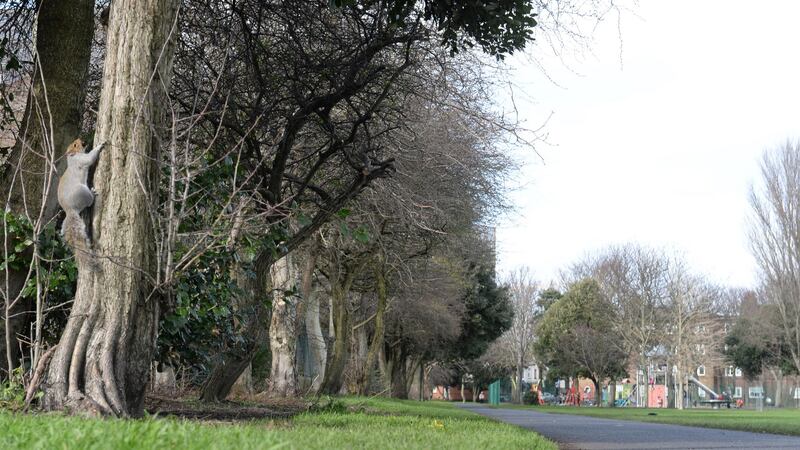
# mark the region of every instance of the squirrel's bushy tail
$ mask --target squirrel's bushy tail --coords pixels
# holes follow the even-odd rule
[[[93,270],[95,265],[94,254],[91,241],[87,233],[87,227],[80,215],[67,213],[66,217],[62,225],[62,235],[65,241],[72,249],[79,268],[87,268]]]

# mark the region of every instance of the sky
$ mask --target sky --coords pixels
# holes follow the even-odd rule
[[[523,166],[511,182],[514,188],[510,198],[517,209],[497,224],[498,269],[501,274],[522,265],[529,266],[543,284],[558,280],[559,270],[609,245],[634,242],[665,249],[683,256],[691,268],[717,283],[741,287],[753,286],[757,279],[757,267],[751,255],[747,238],[750,186],[759,179],[759,161],[764,151],[800,137],[800,27],[795,23],[800,15],[800,2],[674,1],[641,0],[618,18],[613,13],[596,28],[585,46],[568,44],[555,57],[541,38],[526,54],[511,59],[514,102],[520,118],[529,129],[544,126],[535,153],[529,149],[518,149]]]

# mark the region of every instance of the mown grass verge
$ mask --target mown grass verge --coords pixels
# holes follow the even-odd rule
[[[609,408],[550,406],[524,407],[508,405],[500,407],[509,407],[531,409],[542,412],[565,414],[573,414],[604,418],[694,426],[735,430],[800,436],[800,409],[769,409],[762,412],[751,410],[727,409],[689,409],[681,411],[674,409],[626,408]]]
[[[344,398],[344,407],[300,414],[289,419],[252,421],[244,423],[213,423],[153,417],[140,420],[90,419],[49,414],[14,414],[0,411],[0,449],[38,448],[125,449],[163,449],[186,448],[219,449],[253,449],[412,448],[555,449],[555,445],[536,434],[520,428],[496,422],[456,408],[447,403],[402,401],[384,399]]]

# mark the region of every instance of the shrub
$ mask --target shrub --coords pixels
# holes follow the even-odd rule
[[[523,399],[523,403],[529,405],[537,405],[538,403],[538,392],[533,391],[529,391],[524,394]]]

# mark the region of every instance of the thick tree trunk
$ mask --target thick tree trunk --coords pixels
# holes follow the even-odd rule
[[[593,382],[595,390],[595,403],[596,407],[602,407],[602,383],[597,379],[593,377],[591,380]]]
[[[159,310],[156,289],[152,282],[156,277],[154,234],[150,217],[156,201],[158,148],[154,145],[153,126],[161,123],[160,108],[164,86],[169,86],[176,33],[174,27],[180,0],[113,0],[107,38],[107,49],[95,142],[107,142],[107,148],[101,156],[95,176],[95,187],[98,192],[93,219],[95,254],[87,267],[80,260],[76,298],[66,327],[50,365],[43,401],[45,408],[121,416],[140,416],[143,411],[144,396],[155,346]]]
[[[295,306],[289,294],[294,288],[295,282],[294,271],[290,254],[274,262],[270,270],[272,285],[272,313],[269,337],[272,361],[268,391],[269,395],[275,397],[291,397],[296,395],[296,376],[295,365],[296,335],[295,330],[296,314]]]
[[[369,392],[371,375],[377,359],[379,350],[384,346],[384,318],[387,305],[387,291],[386,282],[382,267],[379,267],[375,272],[376,281],[377,307],[374,322],[374,331],[367,355],[364,364],[364,369],[362,373],[362,378],[359,384],[362,390],[361,395],[365,395]]]
[[[683,411],[685,405],[684,396],[684,382],[685,382],[684,378],[683,373],[680,367],[678,367],[676,373],[676,378],[678,382],[677,385],[677,391],[675,401],[676,408]]]
[[[62,172],[65,161],[61,156],[70,142],[79,136],[84,103],[93,30],[93,0],[51,0],[41,2],[37,21],[36,42],[36,58],[33,77],[17,140],[0,175],[0,192],[4,193],[1,203],[3,210],[28,217],[32,223],[38,223],[38,231],[58,213],[58,206],[55,194],[58,173]],[[8,299],[8,320],[0,323],[1,335],[8,335],[12,345],[7,347],[6,339],[0,340],[0,378],[5,373],[10,359],[12,368],[19,363],[19,348],[14,337],[16,332],[25,330],[31,319],[30,315],[20,312],[33,310],[33,306],[17,299],[29,275],[27,269],[20,271],[16,270],[0,271],[0,299]],[[1,261],[12,249],[5,249],[4,227],[0,227]]]
[[[316,265],[318,251],[312,250],[307,259],[302,277],[302,293],[305,304],[304,308],[306,333],[308,342],[308,350],[311,370],[306,375],[311,378],[311,385],[310,389],[312,393],[318,392],[321,386],[324,377],[327,354],[325,339],[322,333],[320,321],[320,311],[319,298],[314,291],[313,279],[313,275]]]
[[[246,398],[254,394],[254,386],[252,376],[252,364],[248,364],[243,371],[234,384],[231,389],[230,395],[234,397],[242,397]]]
[[[328,362],[320,392],[331,395],[339,394],[344,381],[344,370],[349,354],[348,350],[351,332],[350,315],[348,301],[351,279],[350,282],[346,282],[342,285],[332,282],[331,292],[332,290],[331,301],[333,313],[335,336],[333,344],[333,350]]]
[[[393,398],[402,399],[409,399],[409,387],[410,383],[408,361],[404,359],[395,362],[393,365],[392,378],[391,390]]]
[[[616,405],[616,381],[612,379],[612,380],[609,381],[608,390],[608,406],[611,407],[615,407]]]

